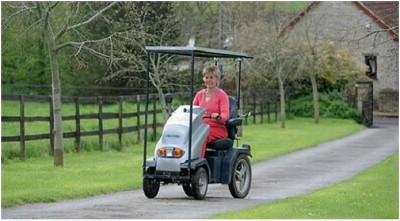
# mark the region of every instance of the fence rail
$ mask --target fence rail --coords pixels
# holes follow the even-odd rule
[[[75,150],[79,152],[81,148],[81,137],[90,136],[98,136],[100,148],[102,151],[104,142],[104,135],[111,134],[118,134],[118,148],[122,150],[122,135],[128,133],[136,133],[137,140],[141,141],[141,132],[146,126],[141,120],[141,116],[145,115],[145,111],[139,106],[145,102],[145,95],[135,95],[131,96],[121,96],[77,97],[62,97],[63,104],[68,103],[75,103],[75,114],[61,117],[63,121],[75,121],[75,131],[63,132],[63,138],[75,138]],[[20,107],[19,116],[1,116],[2,123],[19,123],[19,135],[7,136],[1,135],[1,142],[20,142],[20,158],[25,159],[26,151],[26,146],[25,142],[28,141],[48,139],[50,144],[49,152],[50,156],[54,150],[54,119],[52,105],[52,96],[12,95],[2,95],[2,101],[18,101]],[[276,122],[278,114],[278,104],[276,99],[265,99],[269,96],[258,97],[259,92],[248,92],[243,100],[243,110],[252,112],[252,122],[257,124],[257,116],[262,124],[264,120],[266,114],[269,122],[271,121],[271,115],[274,115]],[[157,121],[157,114],[161,113],[162,109],[157,109],[157,103],[158,97],[151,94],[149,106],[149,119],[148,126],[153,136],[149,137],[154,141],[157,137],[157,129],[162,127],[163,123]],[[48,116],[25,116],[26,110],[25,106],[26,102],[34,102],[47,103],[49,108]],[[48,123],[49,127],[48,133],[26,135],[25,126],[26,122],[43,122]],[[82,131],[81,120],[98,120],[98,130]],[[97,112],[85,114],[81,113],[81,105],[91,104],[98,106]],[[110,119],[118,119],[118,127],[109,129],[104,129],[103,124],[104,120]],[[118,112],[103,112],[103,106],[105,103],[109,104],[118,103]],[[137,109],[125,112],[123,106],[124,102],[132,103]],[[124,119],[136,120],[136,126],[123,126]]]
[[[62,116],[62,121],[75,121],[75,131],[63,132],[63,138],[75,138],[75,145],[76,151],[80,152],[81,142],[81,137],[90,136],[99,136],[100,149],[103,149],[104,139],[104,135],[109,134],[118,134],[119,149],[122,149],[122,134],[136,132],[138,141],[141,139],[141,131],[146,127],[141,122],[140,117],[144,115],[145,111],[140,111],[140,104],[145,101],[145,97],[140,95],[134,96],[102,97],[62,97],[62,103],[75,103],[75,115]],[[20,142],[20,157],[25,159],[26,149],[25,142],[34,140],[49,139],[50,145],[50,154],[52,154],[54,149],[54,135],[53,131],[54,125],[54,118],[52,108],[52,98],[48,96],[36,96],[14,95],[2,95],[2,101],[19,101],[20,109],[19,116],[1,116],[2,123],[19,123],[19,135],[9,136],[2,135],[1,142]],[[25,106],[25,102],[35,102],[48,103],[49,109],[49,116],[25,116],[26,111]],[[149,111],[153,117],[152,122],[149,122],[149,126],[153,133],[153,140],[157,132],[157,128],[164,125],[157,121],[156,115],[161,113],[161,109],[156,109],[157,97],[151,94],[150,98]],[[25,135],[25,124],[28,122],[47,122],[49,125],[49,132],[45,133],[30,135]],[[81,120],[98,120],[98,130],[85,131],[81,131]],[[91,104],[98,105],[98,113],[80,114],[80,108],[82,104]],[[106,103],[118,103],[119,107],[118,113],[108,112],[103,112],[103,105]],[[104,129],[103,125],[103,121],[110,119],[118,119],[118,128]],[[130,102],[136,104],[136,110],[123,112],[123,102]],[[136,118],[136,126],[123,126],[123,119]]]

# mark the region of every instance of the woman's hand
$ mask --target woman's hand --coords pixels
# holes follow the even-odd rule
[[[219,113],[212,113],[210,117],[213,119],[220,120],[221,117]]]

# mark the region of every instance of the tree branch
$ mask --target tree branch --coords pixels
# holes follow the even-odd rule
[[[68,26],[71,16],[71,14],[68,14],[64,22],[64,23],[58,33],[56,33],[55,38],[56,40],[60,38],[67,30]],[[79,4],[78,2],[77,4]]]
[[[113,6],[117,3],[119,2],[113,2],[111,3],[107,6],[101,10],[99,11],[94,15],[85,21],[82,22],[68,27],[66,31],[73,29],[75,29],[84,25],[88,24],[94,20],[98,17],[104,12]]]
[[[56,50],[59,50],[65,47],[72,46],[78,46],[90,43],[98,43],[103,42],[108,40],[112,40],[110,39],[116,34],[113,34],[109,36],[102,39],[93,40],[89,40],[85,41],[77,42],[72,41],[66,42],[57,46]]]
[[[23,3],[21,7],[16,7],[14,8],[19,9],[10,15],[3,18],[2,19],[2,25],[1,23],[2,30],[8,29],[7,28],[8,26],[11,22],[14,17],[30,11],[36,9],[36,7],[29,7]],[[9,7],[13,8],[15,7],[11,6]]]
[[[355,40],[353,41],[359,41],[369,37],[369,36],[377,34],[381,32],[384,32],[393,31],[400,28],[398,27],[400,26],[395,26],[390,28],[384,29],[380,29],[373,31],[372,31],[366,35],[362,37]]]

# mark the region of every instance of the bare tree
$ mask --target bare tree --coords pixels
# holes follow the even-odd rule
[[[138,84],[138,82],[143,83],[143,74],[146,69],[146,46],[158,46],[173,45],[176,43],[178,35],[177,29],[178,29],[176,18],[172,12],[172,6],[170,2],[157,3],[147,2],[124,2],[123,5],[124,15],[122,20],[116,21],[114,25],[118,28],[124,30],[129,29],[128,31],[114,35],[117,40],[114,46],[114,56],[119,58],[113,60],[112,68],[108,74],[102,80],[107,82],[114,81],[123,81],[130,85]],[[168,55],[153,55],[150,60],[150,80],[153,87],[157,92],[165,121],[169,115],[167,106],[164,97],[164,92],[174,89],[182,87],[182,82],[177,77],[180,72],[175,58]]]
[[[110,55],[106,55],[100,50],[92,46],[93,43],[105,45],[105,43],[110,41],[111,36],[101,39],[87,39],[85,34],[82,31],[82,27],[89,25],[97,19],[101,17],[103,13],[113,7],[117,3],[114,2],[101,5],[101,3],[99,8],[93,7],[95,3],[81,2],[9,2],[14,10],[5,16],[4,19],[6,26],[2,27],[7,29],[13,27],[7,25],[11,24],[11,20],[19,17],[17,16],[32,16],[35,18],[29,25],[24,33],[28,34],[30,30],[37,27],[43,29],[45,34],[44,37],[47,44],[51,68],[52,78],[52,93],[53,103],[54,125],[54,166],[63,166],[63,139],[62,116],[61,87],[58,57],[59,51],[66,47],[75,47],[75,56],[78,56],[82,50],[86,50],[95,55],[104,58],[110,58]],[[85,14],[79,12],[85,8],[90,10],[85,10]],[[71,36],[80,36],[73,40]]]
[[[313,97],[314,119],[314,123],[318,125],[320,116],[319,111],[319,99],[317,81],[317,70],[318,61],[321,57],[322,52],[319,46],[321,39],[321,33],[319,29],[322,27],[321,23],[323,20],[323,15],[319,17],[310,15],[304,18],[304,28],[301,29],[297,37],[296,35],[295,41],[297,41],[297,48],[299,52],[304,54],[301,69],[307,74],[310,79],[312,90]]]
[[[253,22],[249,22],[240,29],[240,33],[235,46],[248,52],[255,58],[249,61],[250,72],[254,78],[259,79],[267,85],[273,83],[275,78],[278,84],[280,105],[281,128],[285,128],[286,121],[285,86],[285,81],[290,77],[294,77],[297,69],[297,65],[299,57],[292,48],[288,38],[280,36],[281,28],[283,27],[284,17],[277,13],[277,10],[273,8],[268,15],[273,20],[267,21],[264,16],[261,16]],[[247,33],[253,33],[250,35]]]
[[[354,83],[356,76],[357,76],[364,71],[365,67],[357,67],[354,61],[346,50],[337,48],[334,41],[329,40],[324,34],[324,29],[326,23],[327,15],[323,14],[309,14],[303,18],[303,26],[296,32],[296,36],[292,35],[292,37],[296,43],[296,49],[298,53],[303,54],[301,62],[299,64],[299,70],[304,75],[309,77],[311,83],[313,99],[314,119],[314,123],[318,125],[320,117],[319,95],[317,79],[323,79],[334,84],[339,78]]]

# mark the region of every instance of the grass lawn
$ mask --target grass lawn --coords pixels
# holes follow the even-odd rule
[[[47,157],[30,158],[23,162],[19,160],[4,160],[1,167],[2,173],[2,194],[2,207],[9,207],[28,203],[61,201],[66,199],[79,198],[106,193],[130,190],[141,188],[142,144],[125,144],[122,153],[111,149],[104,152],[95,151],[76,153],[68,153],[64,155],[64,167],[53,167],[53,158]],[[293,151],[313,146],[313,145],[347,135],[360,130],[364,127],[351,120],[329,119],[321,119],[319,126],[314,124],[312,119],[295,118],[287,121],[287,126],[284,130],[279,127],[279,123],[263,124],[250,124],[244,127],[244,135],[241,142],[251,144],[252,148],[253,162],[269,159]],[[154,144],[150,142],[147,157],[151,156]]]
[[[215,219],[313,219],[399,219],[399,165],[398,152],[381,163],[372,167],[351,179],[335,185],[331,187],[322,189],[310,194],[286,199],[275,202],[262,205],[251,209],[234,212],[211,217]]]

